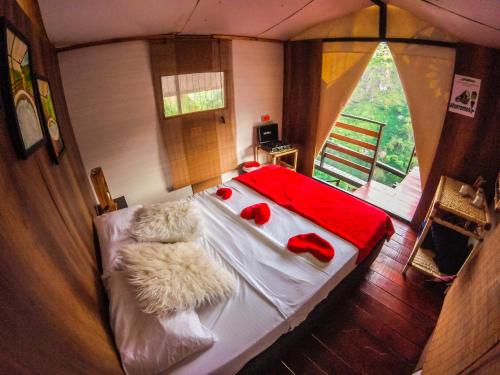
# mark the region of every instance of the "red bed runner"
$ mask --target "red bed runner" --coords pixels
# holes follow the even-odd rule
[[[381,239],[385,236],[389,239],[395,231],[392,222],[386,213],[346,193],[323,184],[310,178],[283,167],[271,165],[249,173],[243,174],[234,179],[252,188],[264,196],[272,200],[276,203],[312,221],[355,245],[360,250],[357,261],[358,263],[363,260]]]

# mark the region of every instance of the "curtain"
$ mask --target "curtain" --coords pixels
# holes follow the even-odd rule
[[[442,47],[399,43],[388,43],[394,59],[406,97],[411,116],[417,156],[419,163],[421,181],[423,188],[427,181],[439,141],[446,113],[452,82],[455,57],[455,49]]]
[[[342,111],[357,85],[379,42],[332,42],[323,44],[322,73],[322,77],[320,99],[320,104],[314,151],[316,156],[320,151],[327,139],[334,124]]]
[[[190,38],[174,38],[150,41],[151,66],[155,96],[162,135],[168,161],[172,188],[176,189],[189,185],[198,185],[207,187],[207,181],[212,185],[219,183],[221,174],[237,167],[236,156],[232,64],[231,41],[227,40],[218,40],[208,37],[192,37]],[[225,108],[191,113],[165,118],[163,98],[162,77],[183,74],[206,73],[209,72],[223,72]]]

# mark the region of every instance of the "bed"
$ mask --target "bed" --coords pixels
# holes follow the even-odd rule
[[[201,212],[205,227],[204,235],[198,241],[206,252],[232,272],[237,280],[236,292],[227,301],[211,306],[205,306],[197,310],[201,323],[216,335],[217,341],[209,349],[190,356],[167,370],[168,374],[232,374],[238,372],[252,359],[268,348],[283,335],[300,325],[317,306],[349,275],[355,274],[360,250],[351,243],[301,215],[286,208],[241,182],[234,179],[223,185],[233,191],[232,198],[224,202],[216,196],[216,187],[197,194],[192,198]],[[100,244],[103,269],[102,277],[106,287],[106,280],[113,271],[117,250],[125,244],[133,242],[127,230],[138,206],[99,216],[95,221]],[[321,262],[308,253],[294,254],[286,249],[288,239],[297,233],[317,233],[332,244],[335,249],[334,259],[327,263]],[[265,202],[271,208],[272,220],[262,226],[257,226],[239,216],[240,210],[256,202]],[[384,238],[378,238],[369,256],[361,263],[365,266],[377,255]]]

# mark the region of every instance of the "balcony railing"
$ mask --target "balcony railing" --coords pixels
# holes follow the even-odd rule
[[[328,152],[326,148],[324,148],[321,154],[321,158],[316,163],[316,169],[332,177],[337,181],[342,180],[355,187],[359,187],[370,181],[372,174],[371,172],[368,176],[368,180],[366,181],[338,170],[337,168],[335,172],[325,166],[325,157],[332,159],[339,159]],[[378,142],[377,143],[377,148],[374,153],[373,157],[375,162],[375,166],[402,179],[403,179],[408,175],[415,153],[415,147],[413,147],[412,153],[410,158],[404,171],[377,160]],[[372,124],[376,124],[383,128],[385,124],[380,122],[361,117],[348,114],[342,114],[342,117],[353,119]],[[334,139],[330,137],[327,144],[331,144]],[[338,147],[335,149],[341,149],[344,147]],[[332,180],[327,182],[333,182]]]

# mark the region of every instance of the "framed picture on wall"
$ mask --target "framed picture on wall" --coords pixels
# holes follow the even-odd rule
[[[11,131],[15,147],[21,158],[26,158],[44,143],[44,135],[40,118],[40,112],[35,99],[34,78],[29,44],[28,40],[9,23],[5,18],[0,18],[0,55],[1,93],[5,115]]]
[[[54,105],[48,80],[44,77],[39,75],[35,75],[38,102],[42,113],[42,120],[46,134],[48,150],[54,162],[57,164],[65,149],[65,145],[60,130]]]

